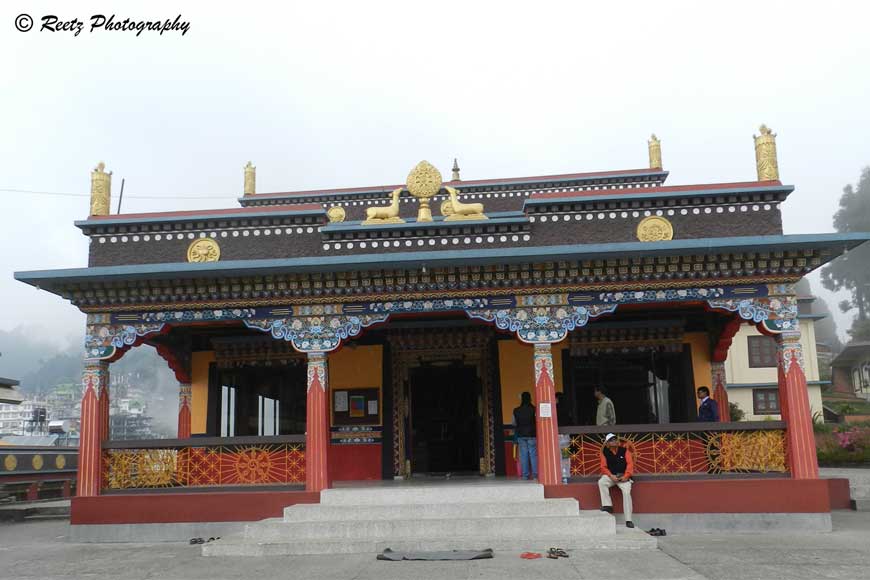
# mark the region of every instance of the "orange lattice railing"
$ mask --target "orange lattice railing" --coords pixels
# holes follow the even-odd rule
[[[636,474],[717,474],[780,473],[788,471],[786,459],[785,428],[783,423],[766,421],[749,423],[701,423],[658,425],[619,425],[607,427],[568,427],[560,429],[560,433],[570,435],[570,445],[566,452],[570,458],[572,477],[596,476],[600,474],[600,455],[605,433],[616,432],[632,453]]]
[[[103,488],[113,490],[179,487],[305,484],[304,436],[277,436],[273,437],[251,437],[109,442],[104,444],[102,460],[103,474]]]

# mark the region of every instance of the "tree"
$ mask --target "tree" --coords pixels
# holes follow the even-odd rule
[[[848,332],[852,341],[858,342],[861,341],[870,341],[870,320],[856,320],[851,328]]]
[[[848,290],[851,294],[851,299],[840,302],[840,308],[844,313],[857,308],[858,316],[854,326],[856,330],[867,321],[870,310],[870,243],[858,247],[823,268],[821,274],[823,286],[831,291]],[[833,223],[836,230],[843,233],[870,231],[870,167],[866,167],[862,172],[856,189],[850,184],[845,187],[839,203],[839,210],[834,214]]]

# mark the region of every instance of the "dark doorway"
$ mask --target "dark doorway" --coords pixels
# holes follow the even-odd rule
[[[226,369],[219,368],[212,362],[209,383],[208,435],[224,437],[249,436],[267,436],[305,433],[306,419],[306,371],[304,365],[248,366]]]
[[[410,442],[412,472],[416,474],[463,473],[479,473],[479,449],[480,419],[478,411],[478,399],[480,392],[480,384],[474,367],[458,365],[444,366],[429,365],[411,370],[410,382],[411,431]]]
[[[579,357],[570,356],[567,364],[566,399],[574,425],[595,425],[597,404],[594,395],[594,388],[598,385],[604,386],[615,407],[618,424],[678,423],[694,420],[692,401],[694,396],[694,386],[690,352],[686,346],[681,352],[631,352],[592,354]]]

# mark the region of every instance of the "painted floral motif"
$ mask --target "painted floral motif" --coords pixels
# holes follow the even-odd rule
[[[554,343],[563,340],[569,331],[586,325],[591,318],[615,311],[617,304],[607,305],[571,306],[553,306],[529,308],[497,309],[471,310],[467,311],[469,317],[495,323],[497,328],[516,333],[521,341],[529,343]]]
[[[165,311],[142,314],[142,320],[146,322],[167,322],[171,323],[186,322],[232,320],[250,318],[255,316],[256,310],[252,308],[238,308],[236,309],[187,310],[185,311]]]
[[[757,324],[762,322],[767,329],[773,332],[781,332],[799,329],[797,301],[794,296],[774,296],[768,297],[746,298],[742,299],[732,298],[708,300],[708,304],[712,308],[735,312],[742,318]]]
[[[553,371],[553,364],[551,347],[549,343],[536,343],[534,350],[534,362],[535,384],[539,382],[542,374],[545,373],[549,376],[552,382],[554,376]]]
[[[343,340],[359,335],[362,329],[380,322],[385,322],[388,318],[388,314],[362,314],[358,315],[343,315],[320,317],[319,316],[269,319],[245,320],[245,325],[250,328],[270,333],[273,338],[287,341],[292,343],[295,349],[301,352],[327,352],[337,349]]]
[[[98,359],[110,358],[114,354],[116,349],[134,345],[142,338],[148,335],[162,331],[164,323],[141,323],[133,325],[104,324],[98,325],[88,325],[85,340],[85,358]]]
[[[796,363],[802,372],[805,372],[805,368],[802,345],[800,341],[800,334],[793,332],[786,332],[778,339],[779,355],[784,375],[788,375],[792,365]]]
[[[631,291],[607,292],[599,294],[598,298],[601,302],[610,304],[654,302],[683,301],[696,299],[707,300],[723,297],[726,293],[725,288],[699,288]]]
[[[326,359],[323,351],[309,354],[309,361],[307,367],[307,391],[310,391],[315,382],[322,392],[326,390],[327,383],[326,366]]]
[[[368,304],[367,307],[370,312],[375,313],[382,312],[386,313],[409,312],[427,312],[450,311],[466,310],[472,308],[485,308],[490,301],[486,298],[470,298],[466,299],[447,299],[425,300],[390,301],[381,303],[377,302]]]

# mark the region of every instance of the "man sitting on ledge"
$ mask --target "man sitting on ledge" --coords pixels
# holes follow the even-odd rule
[[[609,490],[614,486],[618,486],[623,496],[623,510],[626,520],[626,527],[631,528],[635,527],[632,520],[631,477],[633,470],[633,462],[631,453],[625,446],[621,445],[616,435],[612,433],[608,433],[605,438],[605,445],[601,448],[600,461],[602,476],[598,482],[601,501],[601,510],[613,514],[612,501]]]

